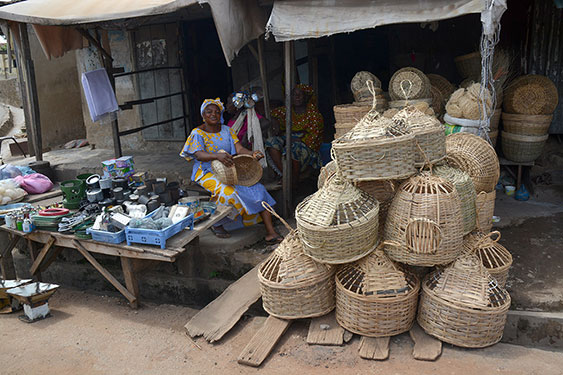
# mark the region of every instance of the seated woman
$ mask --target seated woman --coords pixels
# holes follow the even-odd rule
[[[238,185],[232,186],[222,184],[214,175],[211,168],[211,161],[217,160],[229,167],[233,165],[233,154],[247,154],[259,159],[264,156],[259,152],[253,152],[243,147],[234,133],[227,126],[223,125],[223,103],[218,99],[206,99],[203,103],[200,110],[204,123],[192,131],[188,138],[180,155],[189,161],[195,159],[191,179],[212,194],[211,200],[221,205],[229,205],[235,208],[226,220],[222,221],[215,225],[212,229],[216,236],[222,238],[231,237],[223,225],[234,219],[245,226],[253,225],[261,221],[265,224],[267,233],[265,238],[268,243],[280,242],[282,239],[273,227],[271,214],[262,207],[263,201],[273,206],[276,202],[260,183],[248,187]]]
[[[294,186],[298,183],[299,173],[309,167],[320,170],[321,164],[319,149],[322,142],[323,126],[323,118],[317,107],[316,97],[313,90],[310,86],[303,84],[299,84],[292,90],[292,124],[291,128],[292,136],[291,148],[292,170],[292,179]],[[280,129],[277,135],[268,139],[265,143],[266,150],[271,158],[272,169],[281,177],[282,165],[282,155],[285,155],[285,147],[286,107],[278,107],[271,112],[273,127],[274,131]]]

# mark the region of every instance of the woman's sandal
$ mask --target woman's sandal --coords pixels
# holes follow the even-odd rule
[[[279,236],[277,236],[269,240],[265,240],[268,245],[278,244],[282,242],[283,241],[283,237]]]
[[[214,233],[216,237],[225,239],[231,237],[231,234],[227,232],[224,228],[220,227],[213,227],[213,226],[210,228],[213,233]]]

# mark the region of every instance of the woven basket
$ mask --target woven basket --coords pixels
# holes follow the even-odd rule
[[[303,244],[303,252],[318,262],[332,264],[339,264],[351,262],[359,259],[373,251],[378,241],[378,222],[379,204],[375,199],[355,187],[338,173],[329,178],[321,189],[301,202],[297,207],[295,214],[299,234]]]
[[[523,163],[534,162],[541,154],[544,148],[544,146],[550,134],[546,134],[541,136],[531,136],[514,134],[502,131],[501,136],[501,142],[502,150],[506,159],[516,162]]]
[[[493,224],[493,219],[495,204],[496,195],[496,191],[492,189],[492,191],[488,193],[484,192],[477,193],[475,204],[476,208],[476,226],[479,231],[487,233],[491,231]]]
[[[504,288],[508,277],[509,270],[513,262],[512,256],[506,248],[498,243],[501,237],[500,232],[496,231],[487,234],[476,232],[472,233],[464,238],[464,249],[465,251],[476,255],[481,261],[483,265],[491,275],[491,276],[495,278],[500,286]],[[496,238],[492,239],[494,235]]]
[[[381,238],[383,235],[383,231],[389,209],[397,188],[399,185],[399,181],[395,180],[380,180],[378,181],[360,181],[355,183],[355,186],[367,193],[379,202],[379,234]]]
[[[290,232],[269,257],[259,266],[258,275],[264,308],[270,315],[284,319],[295,319],[315,317],[325,315],[335,308],[335,294],[334,271],[333,266],[317,263],[303,253],[303,249],[297,231],[293,229],[267,205],[267,209],[284,223]]]
[[[473,181],[477,193],[484,191],[488,192],[493,190],[497,184],[500,173],[500,167],[497,155],[494,149],[488,142],[476,135],[462,132],[449,135],[446,138],[446,158],[449,165],[460,169],[469,174]]]
[[[436,74],[426,74],[429,80],[431,85],[439,90],[442,96],[443,104],[445,104],[449,98],[451,94],[455,91],[455,86],[448,81],[447,79],[440,75]]]
[[[503,105],[505,112],[518,114],[541,115],[549,115],[553,113],[558,103],[558,94],[557,89],[553,82],[547,77],[539,75],[526,75],[517,78],[508,85],[504,92]]]
[[[421,71],[412,67],[407,67],[397,70],[392,76],[389,83],[389,95],[392,100],[419,99],[430,97],[430,82],[427,76]]]
[[[350,123],[334,123],[335,131],[334,139],[336,139],[340,137],[352,129],[357,123],[358,122],[354,122]]]
[[[336,162],[333,160],[320,169],[317,185],[318,189],[321,189],[329,178],[337,172],[337,167]]]
[[[333,107],[334,114],[336,123],[353,123],[355,124],[363,118],[372,108],[371,103],[354,103],[352,104],[347,104],[337,105]]]
[[[476,194],[473,183],[468,174],[458,169],[447,166],[438,166],[433,169],[433,173],[437,176],[447,180],[454,185],[460,198],[461,206],[461,210],[463,218],[463,235],[468,234],[476,228]]]
[[[371,92],[367,88],[366,82],[370,80],[372,81],[375,89],[380,93],[382,92],[381,87],[381,81],[373,74],[369,72],[365,71],[358,71],[351,80],[350,87],[353,95],[356,101],[360,102],[365,101],[370,101],[371,103],[372,96]]]
[[[389,101],[388,106],[389,104],[389,108],[393,108],[402,109],[408,106],[413,106],[419,103],[426,103],[430,107],[433,101],[432,98],[422,98],[420,99],[398,100]]]
[[[417,319],[420,326],[429,334],[445,342],[462,347],[473,348],[481,348],[497,343],[502,338],[508,310],[511,302],[510,296],[506,290],[498,285],[497,281],[490,275],[476,256],[467,254],[460,257],[450,266],[444,269],[437,269],[426,277],[422,283],[422,292]]]
[[[481,71],[481,57],[480,52],[475,52],[457,57],[454,60],[457,69],[459,73],[463,78],[468,79],[476,80],[480,77]]]
[[[383,337],[397,335],[407,331],[412,327],[415,318],[420,284],[416,276],[402,272],[380,249],[357,262],[341,267],[336,275],[336,319],[341,326],[351,332],[370,337]]]
[[[503,130],[513,134],[520,135],[541,136],[547,134],[553,118],[553,115],[526,115],[520,114],[502,113],[503,126]]]
[[[499,108],[494,111],[492,116],[490,120],[490,125],[489,127],[491,131],[499,130],[498,129],[501,116],[502,110]]]
[[[463,225],[460,198],[453,184],[442,178],[424,173],[410,178],[400,186],[390,206],[384,232],[386,254],[394,261],[419,266],[431,266],[445,264],[453,261],[462,252]]]
[[[498,134],[499,132],[498,130],[494,130],[489,132],[489,137],[491,141],[492,146],[495,147],[496,147],[497,142],[498,138]]]
[[[255,158],[249,155],[236,155],[233,157],[234,165],[230,167],[226,167],[222,162],[215,160],[211,162],[211,167],[216,178],[222,183],[228,185],[233,185],[252,186],[259,182],[262,177],[263,171],[261,166]],[[225,152],[221,150],[218,152]]]
[[[445,104],[441,91],[438,88],[431,85],[430,94],[432,101],[431,106],[436,114],[438,116],[444,112],[444,108]]]

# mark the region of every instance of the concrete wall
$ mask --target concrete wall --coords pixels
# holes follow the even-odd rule
[[[9,105],[20,108],[22,107],[22,100],[20,91],[19,86],[18,78],[10,78],[6,79],[0,78],[0,103]],[[12,70],[15,71],[15,68]]]
[[[31,51],[35,69],[41,121],[42,141],[44,148],[57,146],[74,139],[85,138],[84,124],[82,116],[82,105],[80,99],[81,88],[79,83],[74,50],[66,53],[63,57],[50,60],[47,59],[36,36],[31,27],[29,27],[29,35]]]

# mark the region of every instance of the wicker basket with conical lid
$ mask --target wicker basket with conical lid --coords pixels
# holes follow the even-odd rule
[[[379,337],[396,335],[409,330],[415,320],[418,297],[418,293],[420,288],[419,281],[415,276],[402,271],[379,249],[359,261],[341,267],[336,275],[336,318],[340,325],[350,331],[364,336]]]
[[[300,237],[302,241],[304,252],[315,260],[322,263],[339,264],[351,262],[359,259],[366,255],[374,249],[378,241],[378,223],[379,203],[366,193],[360,190],[337,173],[329,178],[321,189],[312,195],[306,198],[297,206],[295,214]]]
[[[511,300],[507,291],[498,285],[497,281],[490,275],[476,256],[471,254],[463,254],[452,265],[443,269],[438,269],[426,276],[422,283],[422,292],[417,320],[421,327],[429,334],[441,340],[458,346],[476,348],[489,346],[499,341],[502,337],[507,315]]]
[[[392,260],[403,263],[420,266],[430,266],[450,263],[462,253],[463,225],[460,198],[453,184],[444,179],[431,175],[428,171],[410,178],[400,186],[392,202],[388,212],[384,233],[386,253]]]
[[[475,232],[471,233],[464,238],[464,250],[477,256],[481,261],[483,265],[487,270],[497,281],[500,286],[505,287],[508,273],[513,261],[512,256],[506,248],[498,243],[501,237],[500,232],[496,231],[487,234],[480,232]]]

